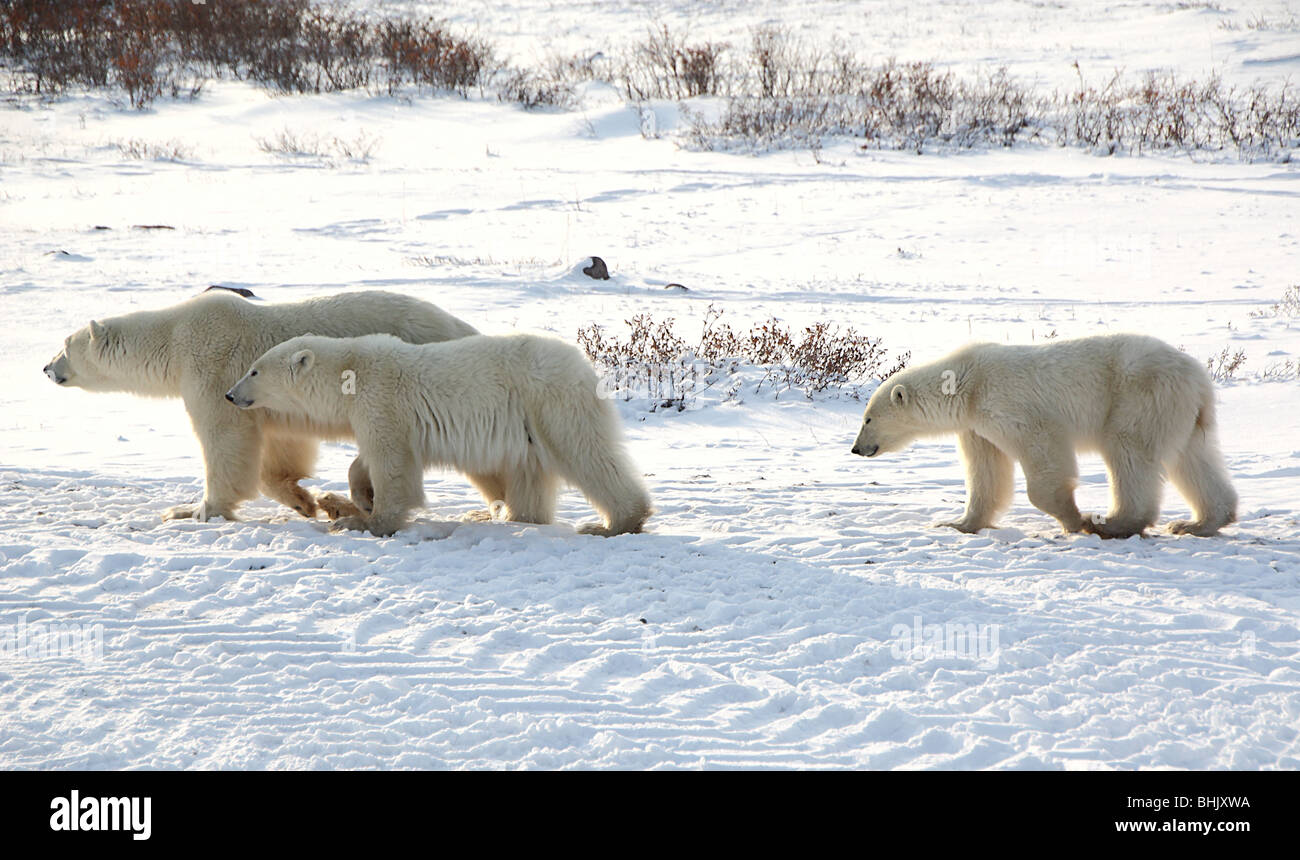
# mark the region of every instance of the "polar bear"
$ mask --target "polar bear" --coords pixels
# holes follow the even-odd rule
[[[584,355],[575,347],[550,337],[517,334],[505,336],[473,336],[436,344],[413,345],[383,334],[352,338],[300,337],[281,343],[256,360],[226,395],[233,404],[248,410],[268,409],[337,433],[354,435],[373,482],[373,500],[365,514],[338,519],[334,529],[365,529],[378,536],[389,536],[407,523],[410,510],[423,504],[423,471],[430,466],[448,466],[466,474],[491,507],[502,501],[504,519],[533,523],[553,522],[558,486],[565,481],[582,491],[604,521],[582,527],[581,532],[606,536],[639,532],[652,510],[647,490],[625,451],[619,416],[613,404],[598,395],[598,377]]]
[[[322,509],[332,518],[359,512],[347,499],[333,494],[312,495],[297,483],[313,471],[319,440],[336,436],[311,423],[269,411],[250,413],[234,408],[223,395],[257,357],[277,343],[310,331],[341,336],[383,332],[416,342],[441,341],[478,333],[473,327],[428,302],[384,291],[360,291],[290,303],[257,304],[228,291],[210,291],[173,306],[95,321],[68,337],[61,352],[45,367],[45,372],[57,385],[97,391],[124,391],[146,396],[182,398],[202,448],[205,470],[205,490],[200,504],[175,506],[164,513],[164,519],[193,517],[202,521],[219,516],[232,521],[240,503],[263,493],[312,518]],[[355,494],[367,494],[369,481],[364,462],[357,461],[349,473]]]
[[[1169,531],[1209,537],[1236,518],[1237,499],[1216,441],[1215,394],[1208,373],[1193,358],[1155,338],[1134,334],[1116,334],[1031,346],[972,343],[935,362],[902,370],[882,383],[870,399],[852,453],[868,457],[902,449],[919,436],[956,433],[967,476],[967,506],[962,519],[944,524],[970,534],[990,525],[1009,506],[1013,489],[1013,461],[1019,461],[1025,474],[1029,499],[1034,505],[1057,519],[1067,532],[1089,532],[1117,538],[1140,534],[1158,518],[1163,477],[1165,473],[1193,507],[1194,520],[1171,522]],[[1073,499],[1078,475],[1075,450],[1100,451],[1109,472],[1112,509],[1104,516],[1081,515]]]

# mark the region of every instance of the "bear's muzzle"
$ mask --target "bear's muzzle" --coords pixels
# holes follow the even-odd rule
[[[254,401],[238,397],[235,393],[235,389],[233,388],[225,394],[225,399],[239,408],[246,409],[252,406]]]

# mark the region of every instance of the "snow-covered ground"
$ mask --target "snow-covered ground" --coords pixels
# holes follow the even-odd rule
[[[716,154],[683,149],[676,104],[655,103],[657,138],[611,86],[589,85],[574,112],[528,112],[487,99],[388,99],[357,94],[279,98],[231,81],[207,85],[199,101],[123,111],[98,94],[0,107],[0,603],[0,767],[508,767],[1300,768],[1300,385],[1260,376],[1300,357],[1300,318],[1268,313],[1300,273],[1300,166],[1226,157],[1103,157],[1045,146],[917,156],[828,141],[820,153]],[[90,319],[174,303],[212,284],[246,286],[272,302],[360,287],[398,290],[436,302],[485,331],[547,330],[569,339],[593,321],[617,333],[634,312],[671,317],[690,336],[711,304],[736,328],[768,319],[848,324],[924,361],[970,339],[1016,342],[1129,330],[1155,334],[1201,358],[1244,349],[1247,364],[1220,391],[1223,444],[1241,499],[1240,521],[1215,538],[1062,536],[1022,492],[998,529],[970,537],[930,525],[962,509],[964,483],[953,440],[934,440],[880,461],[849,455],[863,404],[847,398],[705,397],[683,414],[623,406],[630,443],[658,505],[648,534],[604,540],[573,533],[590,513],[579,494],[566,493],[557,525],[457,522],[479,499],[459,475],[431,473],[422,521],[389,539],[334,534],[265,500],[245,506],[243,523],[159,522],[160,510],[200,496],[202,465],[181,403],[56,389],[40,371],[67,335]],[[867,40],[868,55],[1001,65],[1046,82],[1074,74],[1070,61],[1274,81],[1300,70],[1297,30],[1243,26],[1300,14],[1296,3],[1135,3],[1098,13],[1092,3],[814,3],[585,3],[515,1],[438,7],[514,52],[597,49],[642,35],[650,20],[688,21],[701,37],[743,40],[747,26],[781,20],[807,35]],[[1104,509],[1107,485],[1099,459],[1082,458],[1081,508]],[[321,457],[319,486],[342,491],[352,448],[331,444]],[[289,157],[258,146],[285,131],[325,154]],[[604,256],[616,277],[600,284],[573,271],[587,254]],[[182,150],[180,161],[128,158],[132,144]],[[373,142],[369,161],[338,156],[333,140]],[[1162,519],[1185,515],[1185,503],[1170,490]],[[52,624],[66,640],[48,654]]]

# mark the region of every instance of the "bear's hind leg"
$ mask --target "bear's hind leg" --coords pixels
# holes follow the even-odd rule
[[[527,523],[548,524],[554,521],[558,483],[554,477],[542,468],[535,454],[531,452],[524,463],[507,472],[504,491],[505,512],[504,518],[511,521]]]
[[[302,439],[266,432],[263,437],[261,464],[261,486],[265,495],[290,507],[306,518],[315,518],[318,508],[316,499],[310,492],[299,485],[299,481],[309,476],[314,468],[317,452],[317,443],[315,439]]]
[[[1084,520],[1075,503],[1074,494],[1078,479],[1077,460],[1073,448],[1065,440],[1040,440],[1032,447],[1026,450],[1019,458],[1026,478],[1027,492],[1031,503],[1058,520],[1066,532],[1080,532],[1084,527]]]
[[[500,474],[475,473],[466,475],[471,484],[479,491],[487,504],[487,508],[472,511],[465,514],[461,519],[472,522],[486,522],[492,520],[492,508],[495,503],[505,504],[507,482],[504,476]]]
[[[578,533],[605,536],[641,532],[645,522],[653,512],[652,504],[647,490],[635,466],[622,450],[620,445],[605,449],[593,444],[579,449],[581,454],[563,458],[560,463],[562,477],[582,492],[596,511],[602,516],[603,522],[584,524],[578,528]]]
[[[652,503],[639,471],[625,452],[620,418],[610,403],[595,396],[595,391],[581,386],[575,388],[572,399],[561,398],[544,404],[535,429],[540,435],[539,441],[556,476],[580,490],[604,522],[584,524],[578,528],[579,533],[604,536],[641,532],[645,521],[653,512]]]
[[[967,501],[964,517],[960,520],[937,524],[957,529],[965,533],[974,533],[984,528],[993,526],[997,517],[1009,507],[1014,489],[1014,464],[1010,457],[990,441],[970,430],[959,434],[959,446],[966,471]]]
[[[1101,451],[1109,473],[1111,500],[1110,511],[1103,517],[1086,517],[1083,530],[1107,538],[1125,538],[1141,534],[1158,519],[1163,476],[1159,462],[1149,454],[1149,446],[1131,437],[1121,437],[1107,442]]]
[[[348,474],[349,485],[352,504],[363,514],[367,514],[373,509],[375,492],[369,470],[362,457],[358,455],[350,466]]]
[[[578,528],[579,533],[603,536],[611,536],[628,533],[640,533],[653,510],[649,494],[629,458],[620,452],[614,456],[595,456],[583,464],[586,468],[570,479],[581,490],[598,513],[602,515],[604,522],[584,524]]]
[[[1170,522],[1169,531],[1176,534],[1190,534],[1198,536],[1212,536],[1223,526],[1236,521],[1237,494],[1233,487],[1222,456],[1215,442],[1212,430],[1196,426],[1184,447],[1171,459],[1168,470],[1170,479],[1191,506],[1194,519]]]

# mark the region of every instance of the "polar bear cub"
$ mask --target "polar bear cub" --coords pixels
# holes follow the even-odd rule
[[[937,361],[905,369],[881,384],[869,401],[852,453],[870,457],[903,449],[919,436],[957,434],[967,478],[967,505],[963,518],[945,525],[970,533],[989,526],[1010,504],[1013,487],[1013,460],[1022,464],[1031,503],[1056,518],[1067,532],[1089,532],[1119,538],[1141,533],[1158,519],[1163,478],[1167,475],[1193,508],[1193,520],[1171,522],[1170,532],[1209,536],[1236,519],[1237,498],[1216,440],[1215,397],[1210,375],[1195,359],[1155,338],[1134,334],[1116,334],[1031,346],[1012,346],[982,343],[968,345]],[[1100,452],[1110,473],[1111,509],[1104,517],[1081,514],[1076,506],[1077,449]]]
[[[639,474],[625,452],[620,419],[612,403],[598,397],[598,377],[579,349],[552,338],[522,334],[505,336],[473,336],[437,344],[413,345],[383,334],[349,338],[295,337],[268,350],[229,391],[226,398],[244,410],[268,409],[354,436],[373,483],[373,498],[362,515],[338,519],[335,529],[364,529],[384,537],[406,525],[410,511],[423,504],[423,470],[445,465],[465,473],[491,506],[503,501],[505,519],[534,523],[553,522],[558,486],[566,481],[582,491],[604,521],[581,529],[584,533],[608,535],[640,531],[651,512],[650,498]]]

